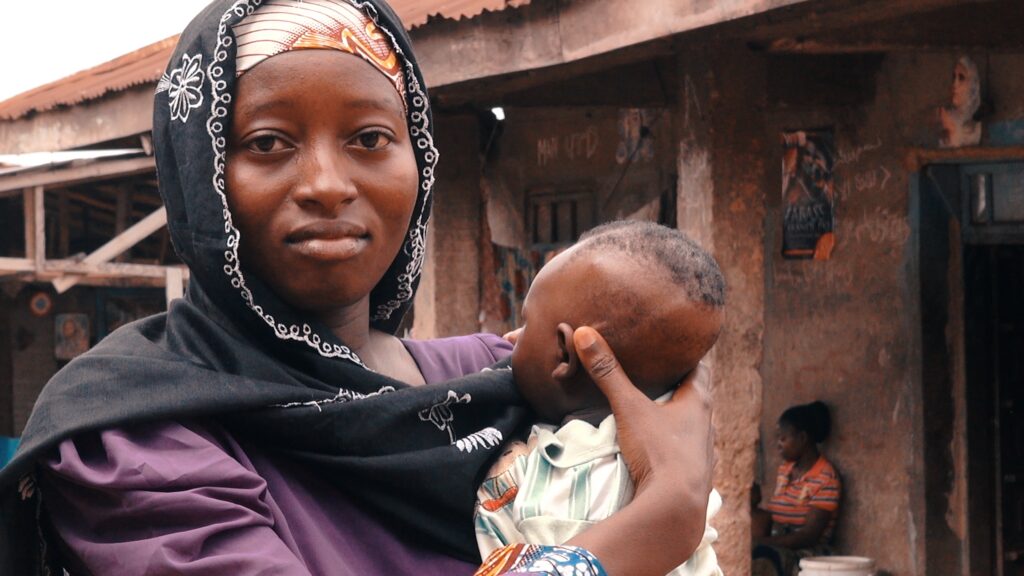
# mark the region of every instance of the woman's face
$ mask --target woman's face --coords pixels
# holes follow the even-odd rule
[[[779,454],[785,461],[794,462],[798,460],[803,455],[808,440],[805,432],[799,431],[789,424],[783,423],[777,427],[777,446]]]
[[[325,314],[364,301],[389,267],[403,243],[416,201],[419,182],[418,170],[400,96],[385,76],[359,57],[333,50],[310,49],[288,52],[267,59],[243,75],[238,82],[226,162],[227,196],[235,224],[240,232],[240,257],[243,268],[256,274],[292,307]]]

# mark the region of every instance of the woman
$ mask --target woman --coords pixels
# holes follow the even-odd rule
[[[841,490],[839,474],[833,466],[820,452],[818,446],[830,434],[830,417],[827,405],[817,401],[809,404],[793,406],[783,412],[778,422],[778,451],[785,462],[779,467],[774,494],[762,510],[755,511],[754,526],[763,526],[754,535],[755,574],[795,575],[800,557],[829,554],[828,544],[831,540],[838,515]],[[759,522],[762,517],[767,523]]]
[[[63,563],[72,574],[471,574],[478,562],[471,520],[477,478],[500,444],[527,421],[515,388],[496,384],[486,372],[448,382],[508,356],[508,347],[495,337],[475,336],[429,342],[402,342],[392,335],[414,295],[420,271],[437,154],[432,141],[429,102],[403,26],[384,3],[351,0],[217,0],[186,28],[157,90],[153,121],[158,173],[174,247],[192,273],[188,294],[165,313],[123,327],[56,375],[40,396],[15,459],[0,475],[5,529],[0,561],[4,573],[26,574]],[[488,566],[494,573],[551,573],[566,561],[588,574],[616,573],[663,574],[689,556],[700,540],[710,484],[710,415],[698,373],[667,407],[657,407],[635,390],[596,331],[581,327],[574,337],[582,359],[619,417],[622,448],[636,476],[638,496],[628,508],[564,546],[506,550]],[[665,547],[667,533],[681,546]]]

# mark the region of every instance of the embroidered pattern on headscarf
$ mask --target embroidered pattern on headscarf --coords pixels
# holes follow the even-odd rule
[[[213,186],[221,201],[228,250],[224,252],[223,272],[229,277],[232,288],[238,289],[245,304],[270,326],[279,339],[303,342],[314,349],[323,357],[345,359],[367,368],[354,352],[346,346],[327,341],[314,331],[308,323],[290,325],[279,321],[254,300],[252,292],[247,286],[238,255],[240,232],[234,225],[226,194],[225,171],[226,149],[226,127],[224,122],[233,99],[224,76],[224,63],[229,57],[228,48],[235,42],[228,30],[228,23],[235,19],[248,19],[261,4],[262,0],[238,0],[220,18],[214,56],[207,69],[207,76],[211,81],[210,115],[207,121],[207,132],[210,136],[214,159]],[[429,126],[429,102],[412,66],[388,29],[380,26],[376,8],[371,4],[353,0],[352,5],[366,15],[374,25],[377,32],[386,36],[403,68],[409,133],[425,162],[420,172],[421,205],[426,206],[430,199],[438,155]],[[403,249],[409,260],[403,273],[399,274],[395,294],[373,312],[371,321],[389,320],[394,311],[413,298],[413,285],[420,274],[425,253],[426,227],[430,212],[421,208],[410,226]]]
[[[393,46],[369,17],[351,4],[343,0],[306,0],[298,3],[288,0],[269,0],[233,28],[237,44],[236,53],[236,75],[241,75],[267,58],[288,51],[300,49],[333,49],[360,56],[388,77],[398,92],[404,106],[406,101],[403,75]]]
[[[182,55],[182,65],[178,68],[173,69],[169,74],[165,72],[157,83],[156,93],[167,91],[172,120],[187,122],[190,111],[202,105],[203,101],[202,86],[206,77],[202,69],[202,54],[197,54],[191,58],[187,53]]]

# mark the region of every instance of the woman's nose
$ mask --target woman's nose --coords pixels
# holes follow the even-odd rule
[[[294,194],[295,201],[301,205],[318,208],[332,213],[358,196],[358,191],[353,181],[350,167],[340,146],[335,142],[325,143],[309,146],[299,162],[299,170],[298,181]]]

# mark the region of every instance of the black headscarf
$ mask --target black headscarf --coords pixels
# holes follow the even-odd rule
[[[174,301],[167,312],[124,326],[56,374],[40,395],[14,458],[0,473],[0,573],[29,574],[39,570],[38,495],[26,499],[17,489],[60,442],[81,433],[171,419],[216,418],[237,435],[310,466],[393,526],[396,532],[466,561],[478,559],[472,517],[476,484],[498,445],[521,425],[526,412],[506,370],[488,371],[440,385],[411,387],[366,369],[356,355],[315,319],[289,307],[238,261],[239,236],[225,197],[224,163],[236,80],[233,26],[250,14],[262,0],[216,0],[199,15],[184,32],[157,89],[153,129],[159,179],[174,248],[192,272],[186,299]],[[393,11],[381,0],[349,0],[365,12],[392,41],[401,58],[406,85],[407,119],[420,174],[420,188],[404,246],[371,294],[372,327],[393,333],[411,302],[420,275],[437,155],[432,138],[429,102],[407,35]]]

